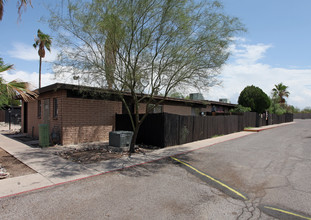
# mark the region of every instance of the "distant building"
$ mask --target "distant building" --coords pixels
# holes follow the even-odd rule
[[[204,100],[204,98],[202,94],[200,93],[191,93],[190,95],[190,99],[193,100]]]
[[[221,98],[220,97],[219,102],[226,103],[230,103],[230,101],[226,98]]]

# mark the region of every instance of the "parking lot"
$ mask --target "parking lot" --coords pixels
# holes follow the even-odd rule
[[[264,131],[221,143],[183,154],[177,155],[152,162],[84,179],[34,191],[15,196],[0,199],[1,219],[40,219],[44,218],[53,219],[175,219],[285,219],[310,219],[311,195],[311,132],[311,120],[296,120],[296,123]]]

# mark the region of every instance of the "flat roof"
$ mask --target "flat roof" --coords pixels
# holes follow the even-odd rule
[[[93,91],[101,93],[107,93],[117,95],[119,94],[119,92],[115,90],[96,87],[85,86],[70,84],[59,83],[55,83],[41,88],[36,90],[35,91],[39,94],[40,94],[53,91],[63,90],[80,91],[85,92],[89,91]],[[199,105],[203,107],[206,107],[206,105],[219,105],[224,106],[233,107],[237,106],[235,104],[219,102],[215,101],[205,100],[194,100],[178,98],[166,97],[165,102],[183,103],[186,104]],[[132,93],[126,92],[122,92],[124,96],[130,97]],[[163,96],[153,96],[154,99],[159,100],[163,99]],[[139,96],[148,96],[148,94],[136,94]]]

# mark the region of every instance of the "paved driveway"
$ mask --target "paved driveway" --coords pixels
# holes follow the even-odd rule
[[[304,214],[311,216],[311,120],[297,120],[295,124],[261,132],[257,134],[223,143],[209,148],[205,148],[188,154],[179,156],[178,159],[187,163],[209,175],[227,184],[231,187],[247,195],[254,209],[244,209],[245,213],[254,214],[259,211],[256,207],[259,205],[272,207],[284,210],[298,215],[295,217],[301,217],[305,216]]]
[[[301,120],[294,124],[265,131],[205,148],[186,154],[135,167],[53,187],[35,191],[17,196],[0,199],[0,219],[128,219],[274,219],[271,215],[281,219],[307,219],[311,214],[311,159],[311,120]],[[247,197],[247,201],[238,197],[237,193]]]

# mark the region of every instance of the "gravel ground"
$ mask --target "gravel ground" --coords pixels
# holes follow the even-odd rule
[[[9,178],[26,175],[36,173],[36,172],[21,162],[11,155],[9,154],[1,148],[0,149],[0,164],[4,169],[5,167],[6,171],[10,173],[9,177],[6,178]],[[1,178],[0,180],[1,182]]]

